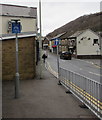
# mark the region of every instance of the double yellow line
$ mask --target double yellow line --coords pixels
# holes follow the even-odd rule
[[[79,87],[71,82],[70,80],[66,80],[65,78],[61,78],[63,79],[62,82],[63,82],[70,87],[74,89],[73,90],[77,91],[79,93],[84,97],[86,98],[84,99],[86,99],[93,104],[98,108],[101,110],[102,110],[102,102],[101,102],[92,96],[84,90]]]

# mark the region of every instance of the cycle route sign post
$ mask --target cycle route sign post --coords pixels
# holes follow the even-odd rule
[[[11,20],[12,26],[12,33],[15,34],[16,40],[15,39],[16,53],[16,68],[15,81],[15,98],[19,98],[20,95],[19,90],[20,92],[19,87],[19,82],[20,84],[19,79],[19,69],[18,56],[18,33],[21,33],[21,25],[20,20]]]
[[[57,61],[58,73],[58,80],[59,78],[59,45],[60,41],[59,43],[60,39],[58,38],[57,38],[53,41],[56,41],[54,43],[57,47]],[[60,80],[58,84],[60,85]]]

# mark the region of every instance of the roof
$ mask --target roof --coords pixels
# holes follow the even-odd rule
[[[102,36],[102,31],[100,32],[96,32],[101,38]]]
[[[83,31],[78,31],[73,34],[74,35],[68,36],[71,37],[77,37],[85,31],[86,30],[81,30]]]
[[[75,38],[82,34],[83,33],[88,30],[92,32],[98,36],[98,34],[90,29],[85,29],[87,30],[78,31],[73,34],[74,35],[69,36],[69,38]]]
[[[1,4],[0,5],[0,17],[2,15],[3,16],[7,16],[20,17],[24,17],[33,18],[37,18],[37,8],[35,7],[19,6],[15,5]]]
[[[61,33],[50,39],[52,40],[58,38],[59,38],[67,32],[62,32],[64,33]]]
[[[36,32],[32,31],[33,32],[28,32],[20,33],[18,34],[18,38],[30,37],[35,36],[36,36]],[[15,34],[3,34],[1,35],[0,36],[0,41],[4,40],[15,39],[16,38]]]

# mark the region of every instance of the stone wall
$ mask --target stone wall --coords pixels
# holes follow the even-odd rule
[[[36,72],[35,57],[35,42],[34,37],[30,37],[28,38],[19,38],[19,56],[18,54],[19,60],[19,67],[20,79],[22,80],[29,79],[33,79],[35,76]],[[8,39],[10,40],[3,40],[2,43],[2,79],[5,80],[13,80],[15,79],[16,65],[16,61],[15,63],[16,58],[15,51],[15,39],[10,39],[12,40]]]

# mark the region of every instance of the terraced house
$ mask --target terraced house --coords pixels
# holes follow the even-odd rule
[[[99,35],[95,32],[89,29],[84,30],[75,32],[73,35],[66,37],[65,35],[65,38],[61,39],[63,38],[60,38],[61,40],[59,47],[60,52],[65,51],[70,51],[72,52],[74,57],[79,58],[100,58],[101,54],[101,43],[100,39],[101,39]]]
[[[100,58],[101,53],[100,50],[101,49],[100,42],[100,38],[98,34],[97,34],[93,31],[89,29],[85,29],[87,30],[78,31],[72,35],[70,36],[69,37],[69,49],[71,49],[74,55],[78,58]]]
[[[36,64],[35,66],[36,60],[36,41],[35,39],[37,31],[37,9],[36,7],[32,7],[20,6],[14,5],[0,4],[0,11],[1,9],[0,16],[0,25],[2,26],[0,30],[0,41],[1,49],[0,49],[2,56],[2,79],[5,80],[14,80],[15,78],[16,63],[15,62],[16,57],[15,52],[15,34],[12,34],[12,32],[11,27],[12,29],[11,22],[13,20],[19,20],[21,24],[21,29],[22,27],[21,33],[18,34],[18,46],[19,53],[18,57],[19,61],[19,65],[20,79],[32,79],[35,77],[36,73]]]

